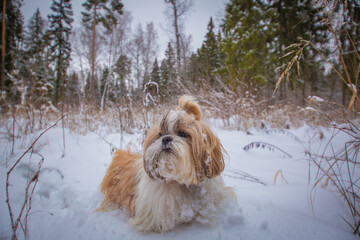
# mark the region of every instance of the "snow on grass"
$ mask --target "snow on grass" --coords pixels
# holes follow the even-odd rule
[[[321,155],[332,134],[331,130],[321,129],[314,129],[308,126],[303,127],[286,131],[274,129],[265,131],[253,129],[246,132],[224,130],[220,128],[214,128],[228,154],[224,176],[225,183],[236,191],[239,206],[230,206],[219,216],[217,224],[211,228],[194,223],[179,226],[169,233],[161,234],[152,233],[144,234],[135,231],[128,223],[129,217],[120,210],[107,212],[93,212],[101,203],[103,197],[99,191],[100,184],[112,157],[113,146],[131,147],[132,151],[141,152],[141,131],[135,131],[120,138],[119,134],[88,133],[83,135],[65,130],[65,150],[63,146],[62,130],[59,126],[46,133],[36,144],[35,148],[45,159],[32,202],[32,209],[28,219],[29,228],[28,239],[188,239],[350,239],[357,239],[340,216],[350,218],[346,205],[338,196],[337,192],[319,186],[313,190],[317,170],[306,157],[305,150],[310,150]],[[0,142],[1,163],[0,168],[0,239],[9,239],[12,235],[5,193],[6,173],[9,168],[26,149],[40,132],[27,137],[26,143],[16,138],[15,155],[10,155],[11,143],[2,135]],[[36,167],[39,160],[37,156],[28,154],[11,175],[10,202],[16,214],[24,200],[24,186]],[[273,145],[289,154],[291,158],[281,152],[257,145],[244,151],[244,147],[253,142],[261,142]],[[345,135],[340,134],[333,140],[336,146],[341,147],[347,139]],[[258,180],[263,184],[241,178],[244,172]],[[274,185],[274,177],[280,170],[284,179],[278,176]],[[19,230],[17,235],[23,239],[23,233]]]

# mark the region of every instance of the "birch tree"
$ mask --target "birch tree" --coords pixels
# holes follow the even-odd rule
[[[90,28],[92,29],[92,59],[91,68],[90,91],[90,103],[94,103],[95,93],[95,56],[96,34],[96,27],[100,22],[106,30],[108,34],[112,32],[112,26],[116,24],[117,20],[113,13],[117,12],[118,14],[122,14],[123,4],[118,0],[87,0],[83,5],[86,11],[82,13],[83,17],[82,21]]]

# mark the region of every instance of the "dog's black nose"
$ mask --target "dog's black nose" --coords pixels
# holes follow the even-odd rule
[[[170,148],[170,144],[173,140],[173,137],[169,136],[165,136],[162,140],[162,149],[165,150],[169,150]]]
[[[166,136],[162,139],[162,143],[165,145],[166,145],[172,141],[174,139],[170,136]]]

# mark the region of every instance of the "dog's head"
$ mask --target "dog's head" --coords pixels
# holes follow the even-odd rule
[[[220,175],[224,168],[223,146],[218,138],[205,123],[201,121],[202,116],[200,107],[196,101],[190,96],[182,96],[179,100],[179,107],[165,115],[161,121],[150,130],[146,137],[144,144],[144,169],[151,178],[163,180],[167,182],[175,182],[188,185],[198,184],[207,178],[211,178]]]

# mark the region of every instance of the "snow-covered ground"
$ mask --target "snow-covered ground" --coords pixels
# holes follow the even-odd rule
[[[112,157],[112,144],[116,146],[129,147],[134,151],[141,151],[141,130],[125,135],[120,142],[120,134],[105,134],[106,131],[81,135],[65,129],[65,151],[63,145],[63,137],[62,128],[56,127],[44,134],[35,145],[35,150],[45,158],[32,201],[32,207],[28,220],[28,239],[198,239],[287,239],[356,239],[351,230],[342,217],[350,219],[349,211],[344,201],[338,198],[338,193],[327,188],[322,188],[320,184],[314,189],[316,167],[310,162],[305,154],[305,148],[321,155],[332,134],[331,130],[315,128],[304,126],[298,129],[292,129],[285,132],[276,129],[260,130],[253,129],[247,132],[225,130],[214,126],[216,121],[212,121],[213,129],[221,140],[228,154],[227,164],[223,175],[226,184],[235,190],[238,200],[238,207],[232,207],[223,212],[219,217],[216,225],[210,228],[196,223],[178,226],[173,231],[163,234],[143,234],[135,231],[128,223],[129,217],[121,211],[101,212],[93,212],[101,203],[103,195],[99,192],[99,186]],[[7,171],[42,131],[15,141],[15,154],[10,156],[11,142],[5,139],[5,129],[1,129],[0,151],[0,239],[10,239],[12,234],[5,192]],[[24,190],[27,179],[36,171],[40,157],[35,154],[27,154],[10,176],[10,200],[15,218],[24,199]],[[347,139],[345,134],[339,134],[333,141],[333,146],[341,148]],[[18,236],[23,239],[23,233],[19,229]],[[256,178],[258,182],[247,181]]]

